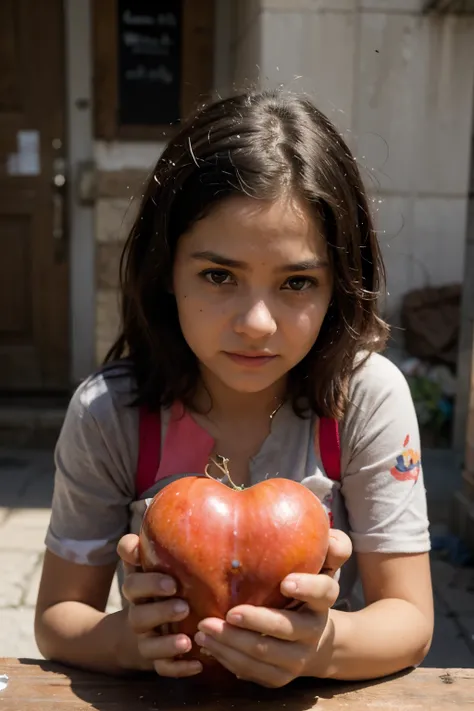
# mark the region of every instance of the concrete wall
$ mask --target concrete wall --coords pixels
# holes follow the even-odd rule
[[[231,79],[236,90],[244,89],[253,85],[258,86],[259,80],[259,71],[262,49],[262,33],[260,0],[239,0],[231,3],[232,21],[231,56]]]

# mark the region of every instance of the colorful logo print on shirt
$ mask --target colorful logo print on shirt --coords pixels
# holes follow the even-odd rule
[[[392,476],[399,481],[409,481],[407,480],[417,481],[421,468],[421,460],[420,453],[411,448],[408,447],[410,439],[409,435],[407,435],[404,441],[403,446],[404,448],[401,454],[397,457],[395,466],[390,469]]]

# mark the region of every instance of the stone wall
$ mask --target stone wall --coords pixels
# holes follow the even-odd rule
[[[97,198],[95,214],[96,248],[96,362],[101,362],[117,334],[119,325],[119,296],[118,289],[119,263],[124,244],[135,215],[139,198],[141,194],[141,185],[148,175],[146,170],[124,168],[123,170],[99,171],[97,175]]]

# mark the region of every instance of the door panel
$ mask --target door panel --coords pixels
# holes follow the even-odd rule
[[[54,177],[58,172],[64,175],[65,137],[64,46],[62,0],[0,0],[0,390],[14,392],[64,390],[69,385],[69,337],[68,262],[65,182],[60,177],[54,185]]]

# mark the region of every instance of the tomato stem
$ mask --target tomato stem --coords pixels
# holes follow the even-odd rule
[[[228,478],[229,482],[234,490],[243,490],[245,486],[241,485],[241,486],[235,484],[231,478],[228,466],[229,459],[224,457],[220,456],[221,461],[222,459],[222,465],[213,458],[211,458],[211,462]],[[208,463],[203,471],[207,477],[216,481],[215,477],[208,473],[209,465]]]

